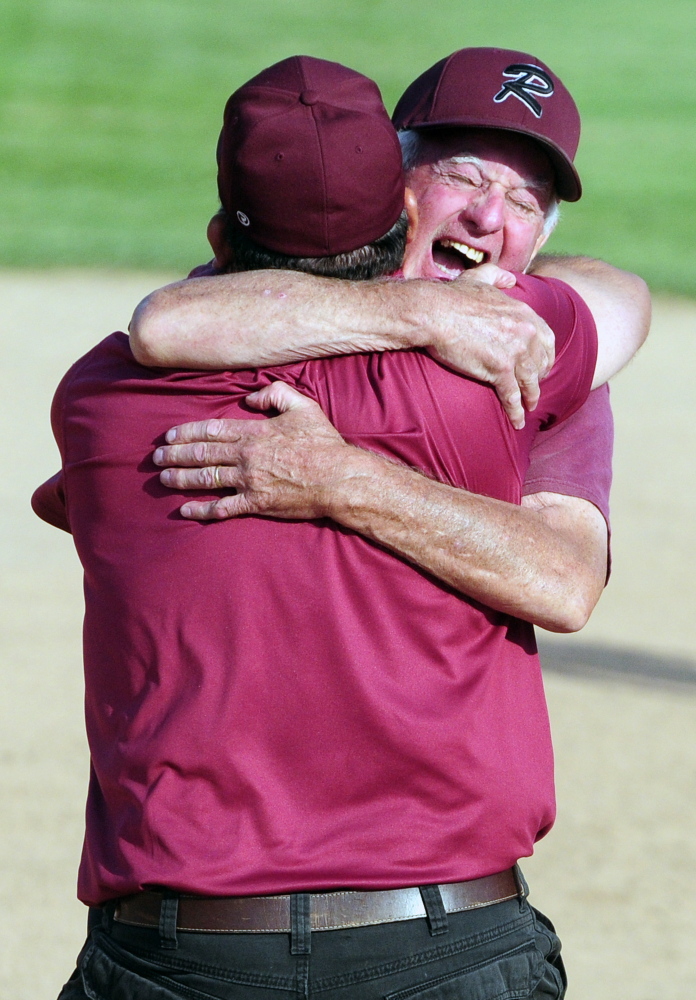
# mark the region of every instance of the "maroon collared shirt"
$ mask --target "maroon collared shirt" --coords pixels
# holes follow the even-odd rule
[[[532,851],[534,841],[548,830],[554,818],[553,762],[546,710],[532,626],[469,600],[393,554],[330,521],[292,522],[254,517],[204,524],[184,520],[177,512],[186,495],[163,488],[150,454],[172,424],[215,417],[266,418],[243,407],[246,394],[279,377],[316,399],[346,439],[423,470],[441,481],[511,502],[519,502],[533,434],[573,413],[588,395],[596,360],[595,328],[586,306],[565,284],[548,279],[521,277],[514,292],[547,320],[557,336],[557,364],[543,384],[541,402],[521,433],[513,430],[491,388],[451,372],[420,351],[351,356],[246,372],[188,372],[144,369],[134,362],[125,334],[111,335],[71,368],[54,399],[53,426],[63,458],[62,488],[66,515],[85,573],[85,662],[87,727],[92,759],[85,844],[79,879],[79,897],[91,905],[153,885],[209,895],[258,894],[343,887],[378,888],[469,879],[504,869]]]

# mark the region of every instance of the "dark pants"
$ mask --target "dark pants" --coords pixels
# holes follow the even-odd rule
[[[332,1000],[558,1000],[565,995],[565,978],[559,941],[549,921],[521,898],[447,916],[445,928],[417,919],[344,930],[314,932],[299,938],[280,933],[213,934],[131,927],[112,920],[107,909],[101,924],[93,929],[78,960],[78,968],[60,994],[59,1000],[170,1000],[183,997],[192,1000],[293,1000],[304,998]]]

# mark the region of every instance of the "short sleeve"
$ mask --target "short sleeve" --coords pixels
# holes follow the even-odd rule
[[[597,332],[593,317],[587,305],[574,289],[557,279],[518,274],[516,287],[505,291],[511,296],[526,303],[547,323],[554,333],[556,342],[556,356],[553,368],[541,384],[541,397],[535,415],[539,429],[548,427],[566,419],[584,403],[591,390],[597,359]]]
[[[207,263],[196,266],[191,270],[187,276],[188,279],[204,277],[218,276],[223,273],[214,266],[214,262],[212,260]]]
[[[550,492],[582,498],[594,504],[601,512],[609,525],[609,497],[612,478],[613,422],[609,396],[609,386],[605,385],[591,392],[586,402],[567,420],[537,434],[532,447],[529,466],[523,486],[523,495],[541,492]]]
[[[64,531],[70,533],[71,529],[68,521],[65,500],[65,495],[63,485],[63,475],[61,471],[39,486],[32,496],[31,501],[32,509],[37,516],[49,524]]]
[[[53,526],[70,533],[71,529],[68,516],[64,474],[61,470],[37,488],[31,498],[31,506],[37,516]],[[53,433],[64,463],[65,461],[65,451],[63,419],[65,396],[74,373],[79,368],[82,358],[64,376],[55,392],[51,409],[51,421]]]

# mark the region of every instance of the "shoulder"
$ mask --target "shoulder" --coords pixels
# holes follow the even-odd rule
[[[107,366],[122,365],[137,365],[130,349],[129,338],[125,333],[118,331],[109,335],[87,352],[73,364],[63,378],[61,385],[69,385],[80,379],[85,373]]]
[[[68,370],[61,380],[54,395],[52,407],[52,413],[54,420],[69,399],[85,379],[89,379],[95,371],[120,362],[124,364],[135,363],[130,349],[127,335],[121,332],[116,332],[111,334],[76,361]]]
[[[609,499],[612,477],[613,425],[608,386],[605,385],[592,391],[583,405],[566,420],[538,433],[534,440],[523,491],[526,495],[544,492],[556,493],[585,499],[595,505],[609,523]]]
[[[596,328],[592,314],[587,304],[578,292],[565,282],[551,277],[521,274],[517,276],[517,284],[505,292],[510,296],[524,302],[548,323],[556,337],[556,352],[558,357],[567,342],[575,336],[596,342]]]
[[[511,296],[525,302],[547,323],[554,333],[556,342],[556,357],[551,373],[542,381],[540,403],[533,415],[537,427],[547,427],[566,419],[580,407],[589,394],[596,369],[598,348],[597,331],[591,312],[578,293],[564,282],[554,278],[525,275],[518,275],[516,287],[505,291]]]

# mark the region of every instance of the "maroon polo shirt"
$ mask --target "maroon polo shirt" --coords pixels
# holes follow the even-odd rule
[[[568,419],[549,428],[535,438],[523,487],[523,495],[541,492],[550,492],[573,496],[587,500],[597,506],[609,525],[609,498],[612,479],[613,424],[610,402],[609,385],[606,384],[591,392],[584,405]]]
[[[553,761],[547,716],[532,626],[467,599],[390,552],[329,521],[293,522],[253,517],[204,524],[183,520],[177,510],[189,495],[163,488],[150,454],[175,423],[217,417],[267,418],[244,408],[245,395],[279,377],[316,399],[345,439],[421,469],[447,484],[518,503],[534,433],[572,414],[587,398],[596,360],[596,336],[589,310],[571,289],[552,279],[521,277],[513,293],[546,319],[556,334],[557,363],[542,387],[541,402],[523,431],[514,431],[491,388],[451,372],[420,351],[351,356],[246,372],[192,372],[144,369],[134,362],[125,334],[113,334],[82,358],[63,379],[53,403],[53,426],[63,459],[63,494],[66,517],[85,571],[85,661],[87,726],[92,762],[79,897],[92,905],[154,885],[208,895],[260,894],[342,887],[379,888],[470,879],[504,869],[528,854],[554,821]]]

